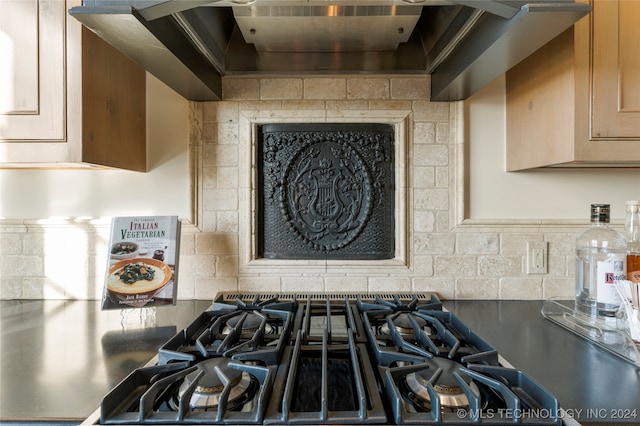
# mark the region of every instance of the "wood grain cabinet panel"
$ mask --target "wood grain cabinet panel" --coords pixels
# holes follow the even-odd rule
[[[541,167],[640,167],[640,56],[637,51],[640,44],[640,30],[637,25],[640,20],[640,0],[589,0],[593,12],[525,60],[506,73],[507,128],[506,155],[507,171],[513,171]]]
[[[3,140],[15,141],[26,140],[34,141],[41,140],[60,141],[66,139],[65,111],[66,113],[65,80],[65,48],[64,27],[65,17],[64,2],[29,0],[3,0],[0,4],[0,40],[2,63],[1,98],[0,111],[2,115],[0,126],[0,134]]]
[[[594,5],[593,26],[594,35],[593,42],[593,95],[591,99],[593,114],[592,138],[640,138],[640,1],[596,1]]]
[[[0,168],[19,168],[102,167],[146,171],[146,74],[143,69],[86,29],[66,12],[69,8],[79,4],[80,0],[1,0],[0,5],[0,48],[3,59],[0,71]]]

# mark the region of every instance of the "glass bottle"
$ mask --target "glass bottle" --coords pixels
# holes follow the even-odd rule
[[[640,283],[640,200],[631,200],[626,202],[625,235],[627,243],[626,272],[626,279],[631,281]]]
[[[615,321],[615,316],[620,304],[620,298],[615,287],[614,281],[625,279],[626,247],[626,241],[623,235],[609,227],[610,215],[610,204],[591,204],[591,222],[592,226],[579,235],[576,241],[576,271],[575,275],[576,293],[575,308],[578,313],[586,315],[592,320]]]

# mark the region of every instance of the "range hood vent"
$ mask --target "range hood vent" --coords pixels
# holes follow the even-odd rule
[[[246,42],[252,44],[258,52],[354,52],[395,51],[401,43],[407,43],[421,14],[422,7],[415,6],[255,6],[250,8],[246,7],[234,7],[233,11],[236,22]]]
[[[589,13],[590,6],[570,0],[524,1],[518,0],[296,0],[84,0],[83,5],[69,9],[71,15],[187,99],[198,101],[222,100],[221,76],[229,75],[264,74],[431,74],[431,101],[448,101],[465,99],[505,72]]]

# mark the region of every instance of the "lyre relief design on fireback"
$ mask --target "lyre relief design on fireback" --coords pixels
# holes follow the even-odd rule
[[[347,144],[324,140],[310,145],[299,151],[287,167],[281,193],[281,204],[284,218],[295,233],[317,249],[324,250],[335,250],[349,244],[358,234],[366,222],[372,207],[372,187],[371,176],[362,159],[354,149]]]
[[[260,192],[257,196],[259,208],[258,241],[259,252],[266,257],[274,258],[325,259],[379,259],[392,257],[394,252],[394,200],[393,129],[390,125],[374,124],[315,123],[311,124],[268,124],[261,128],[260,157],[257,165]]]

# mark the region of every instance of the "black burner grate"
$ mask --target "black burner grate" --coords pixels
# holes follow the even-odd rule
[[[350,294],[298,293],[278,294],[244,293],[224,293],[218,295],[211,307],[160,348],[156,365],[135,370],[103,399],[99,415],[101,424],[283,424],[499,424],[562,425],[557,400],[527,375],[504,362],[493,348],[452,313],[444,310],[439,299],[431,293]]]

